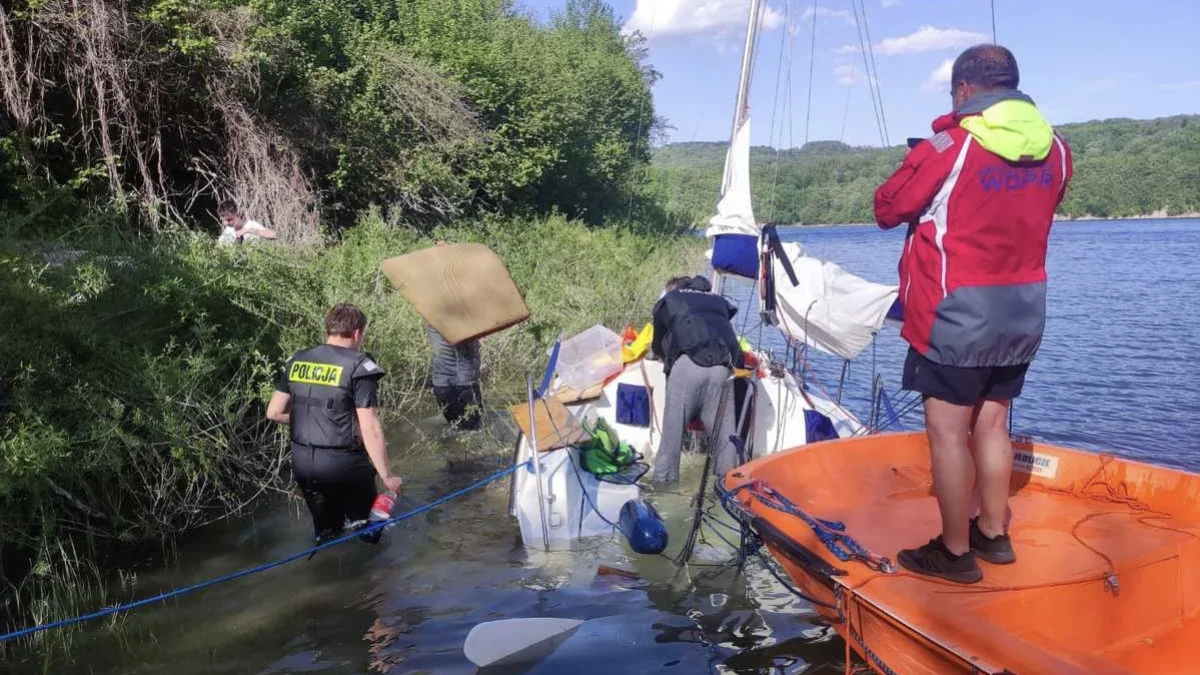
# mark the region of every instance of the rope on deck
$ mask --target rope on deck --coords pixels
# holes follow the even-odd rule
[[[320,551],[358,538],[362,535],[374,532],[429,511],[441,505],[465,495],[513,473],[521,467],[529,464],[528,460],[499,471],[466,487],[402,514],[370,525],[278,560],[253,567],[135,601],[118,605],[75,617],[29,627],[0,635],[0,643],[37,634],[43,632],[122,613],[151,604],[178,597],[241,578],[270,570],[313,555]]]
[[[745,490],[760,503],[775,510],[792,515],[809,525],[814,533],[832,554],[842,561],[857,560],[876,572],[891,574],[897,571],[895,566],[889,558],[876,555],[870,552],[848,533],[844,523],[815,517],[807,513],[761,479],[754,479],[722,494],[722,500],[733,500],[738,492]]]

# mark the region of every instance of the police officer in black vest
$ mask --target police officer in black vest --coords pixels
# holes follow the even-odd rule
[[[376,410],[378,383],[384,374],[371,356],[361,350],[367,319],[353,304],[334,305],[325,318],[326,343],[296,353],[287,363],[268,406],[267,418],[281,424],[290,424],[293,473],[311,513],[318,542],[337,536],[347,523],[366,524],[376,493],[374,478],[377,473],[388,490],[399,491],[402,480],[391,472],[385,438]],[[379,541],[374,532],[369,541]]]

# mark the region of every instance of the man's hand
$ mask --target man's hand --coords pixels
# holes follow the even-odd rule
[[[402,487],[402,480],[400,477],[392,475],[381,479],[389,491],[398,493]]]

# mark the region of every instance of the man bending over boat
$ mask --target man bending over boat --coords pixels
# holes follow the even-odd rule
[[[733,372],[733,368],[742,366],[742,352],[731,322],[738,309],[729,300],[712,292],[711,284],[703,277],[676,277],[667,283],[665,292],[653,308],[653,326],[652,353],[662,359],[667,380],[666,399],[661,439],[655,462],[653,479],[656,484],[678,482],[681,449],[687,425],[697,416],[716,441],[714,466],[719,476],[736,465],[736,451],[727,438],[735,429],[734,404],[732,390],[723,411],[719,411],[722,388]]]
[[[1019,87],[1019,71],[1012,52],[998,45],[980,45],[965,50],[953,64],[951,80],[953,111],[933,121],[934,136],[913,146],[901,166],[875,193],[875,215],[884,230],[908,222],[909,229],[899,267],[901,300],[904,308],[903,337],[910,343],[902,385],[923,395],[934,488],[942,519],[942,534],[922,547],[900,551],[898,561],[910,571],[970,584],[983,578],[976,557],[997,565],[1016,561],[1005,527],[1013,449],[1005,424],[1011,400],[1020,395],[1027,370],[1041,344],[1045,321],[1047,243],[1053,217],[1072,174],[1070,150]],[[981,506],[978,517],[970,517],[976,486]]]
[[[338,304],[325,317],[326,343],[298,352],[285,364],[265,416],[276,423],[290,425],[293,473],[312,516],[317,542],[336,537],[347,523],[366,525],[376,495],[374,478],[376,473],[389,491],[400,491],[402,480],[391,473],[385,437],[376,411],[378,382],[385,375],[371,356],[361,350],[367,319],[355,305]],[[377,543],[381,530],[362,537],[368,542]]]

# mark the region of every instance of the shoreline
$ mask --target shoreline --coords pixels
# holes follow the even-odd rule
[[[1100,222],[1130,220],[1200,220],[1200,212],[1190,212],[1185,214],[1171,215],[1164,215],[1157,213],[1145,214],[1133,216],[1110,217],[1086,216],[1070,216],[1056,215],[1053,222]],[[775,224],[781,228],[820,228],[843,227],[877,227],[876,223],[811,223]]]

